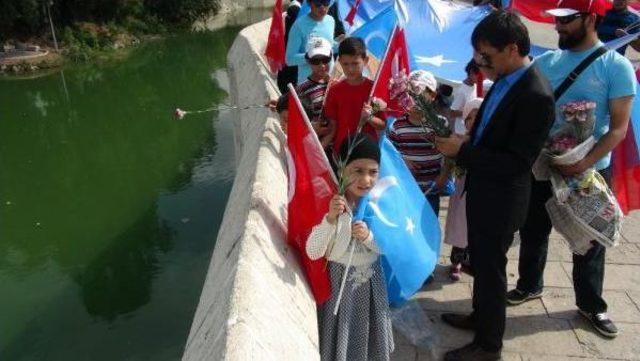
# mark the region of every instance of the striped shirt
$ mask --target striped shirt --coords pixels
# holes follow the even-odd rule
[[[435,146],[435,133],[430,128],[426,134],[422,126],[410,123],[406,115],[397,119],[392,125],[389,130],[388,138],[403,157],[422,191],[426,193],[430,181],[434,181],[441,171],[444,160],[443,155],[439,152]]]
[[[323,83],[317,82],[311,79],[312,78],[308,78],[296,87],[297,92],[301,98],[306,98],[311,105],[312,115],[310,121],[313,123],[320,121],[326,92],[327,88],[327,83]]]

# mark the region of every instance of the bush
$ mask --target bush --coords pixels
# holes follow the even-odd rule
[[[145,5],[149,11],[157,15],[166,21],[174,24],[183,25],[189,25],[196,20],[203,18],[211,14],[215,14],[219,9],[219,0],[145,0]]]
[[[44,28],[46,24],[45,18],[46,14],[43,0],[0,0],[0,33],[7,36],[35,34],[41,32]]]
[[[219,0],[0,0],[0,34],[5,37],[41,35],[48,30],[47,2],[54,1],[50,9],[54,24],[58,28],[63,28],[81,22],[91,22],[99,24],[119,24],[136,33],[161,33],[166,31],[166,24],[188,26],[196,20],[206,17],[217,12],[219,8]],[[106,38],[101,38],[100,35],[83,33],[77,36],[81,42],[91,47],[105,46],[109,43]]]

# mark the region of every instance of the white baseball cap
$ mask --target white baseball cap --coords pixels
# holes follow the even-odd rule
[[[570,16],[579,13],[594,13],[603,16],[607,7],[602,0],[559,0],[558,3],[557,8],[550,9],[545,11],[548,14],[555,17],[561,17]]]
[[[417,93],[422,93],[426,88],[433,92],[436,92],[437,88],[437,82],[434,76],[431,72],[423,70],[415,70],[410,73],[409,78],[410,83]]]
[[[326,39],[321,37],[310,37],[307,43],[306,48],[306,56],[310,59],[316,56],[331,57],[332,53],[332,46],[330,42]]]

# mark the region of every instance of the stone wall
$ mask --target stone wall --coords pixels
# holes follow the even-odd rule
[[[235,140],[238,165],[234,184],[227,205],[208,273],[186,345],[183,361],[206,360],[319,360],[316,307],[293,250],[287,247],[285,240],[286,225],[287,185],[285,148],[286,140],[276,118],[266,109],[242,111],[235,125]],[[232,101],[237,105],[262,104],[277,97],[275,82],[269,75],[262,54],[264,50],[269,24],[267,20],[244,29],[236,39],[228,55],[228,62]]]
[[[251,24],[258,22],[271,16],[271,13],[275,0],[221,0],[220,5],[220,11],[215,15],[203,20],[198,20],[192,25],[192,29],[197,31],[208,30],[215,30],[229,26],[233,26]],[[289,1],[284,1],[286,5]]]

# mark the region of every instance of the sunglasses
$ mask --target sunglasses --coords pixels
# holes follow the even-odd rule
[[[581,18],[586,14],[582,13],[576,13],[576,14],[565,16],[559,17],[555,17],[555,22],[559,24],[565,25],[570,23],[579,18]]]
[[[328,7],[330,3],[330,0],[312,0],[311,3],[317,7],[321,6]]]
[[[330,57],[313,57],[315,58],[308,59],[308,61],[311,65],[315,65],[326,64],[330,63],[331,59]]]

